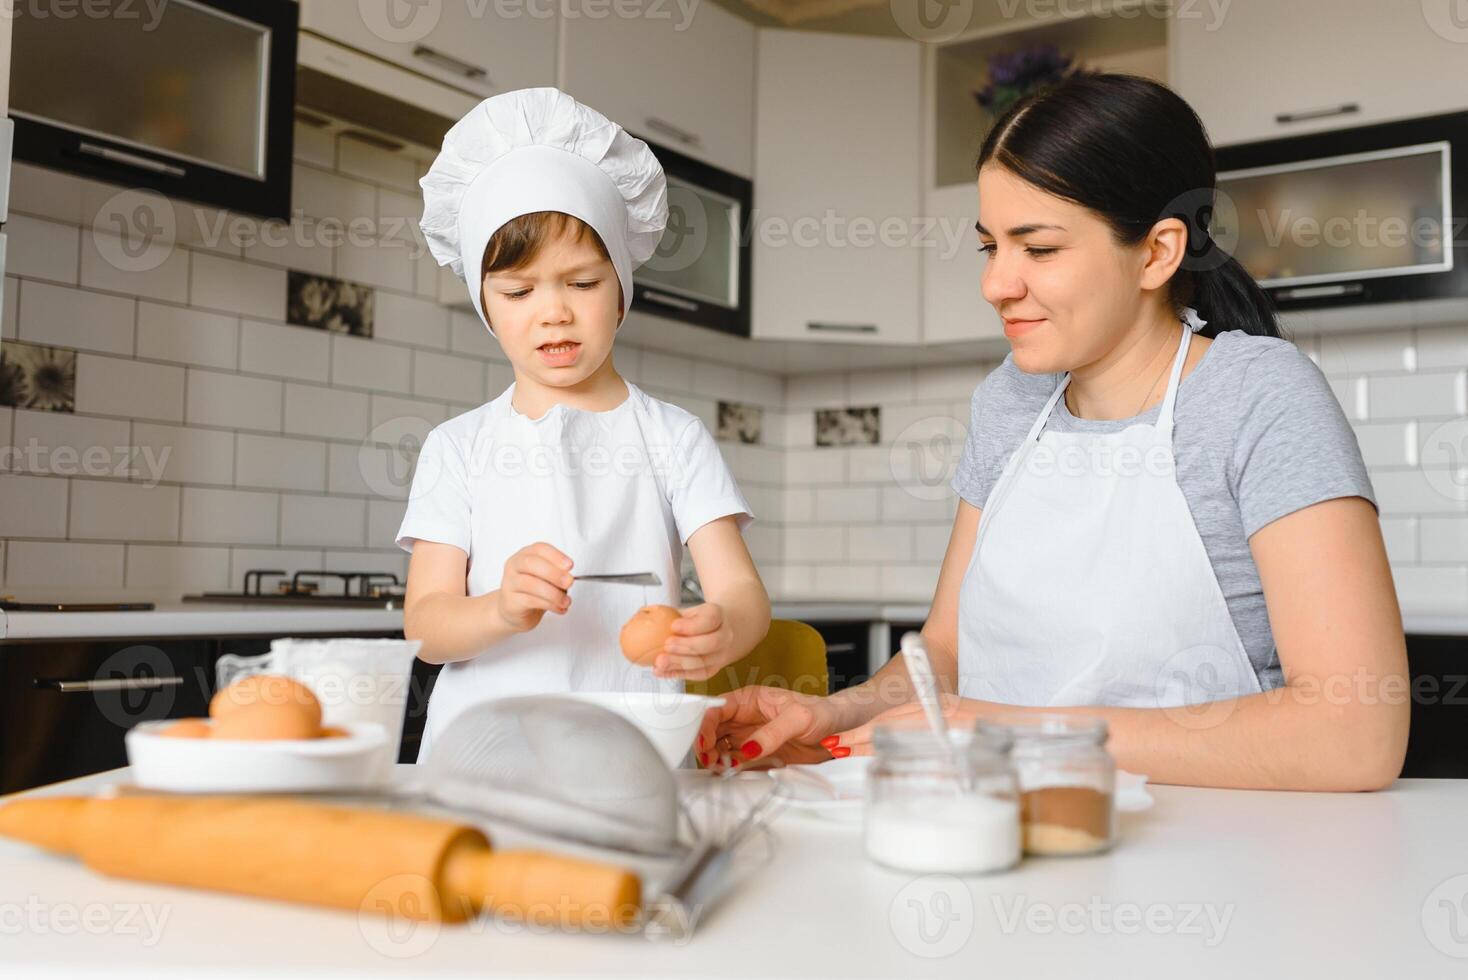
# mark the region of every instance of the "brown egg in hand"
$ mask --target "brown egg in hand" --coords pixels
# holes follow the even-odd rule
[[[629,619],[620,632],[620,645],[623,653],[631,662],[648,667],[653,666],[666,641],[672,635],[672,624],[680,618],[679,610],[665,605],[649,605],[641,608]]]

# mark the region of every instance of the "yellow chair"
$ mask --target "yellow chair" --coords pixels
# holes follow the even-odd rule
[[[829,694],[829,681],[824,638],[814,627],[798,621],[776,619],[771,621],[769,632],[751,652],[705,681],[689,681],[684,685],[689,693],[708,695],[720,695],[742,686],[765,685],[823,697]]]

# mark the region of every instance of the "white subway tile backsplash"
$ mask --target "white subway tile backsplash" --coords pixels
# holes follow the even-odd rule
[[[924,401],[953,400],[969,403],[977,389],[986,378],[991,365],[971,363],[925,365],[917,368],[915,380],[915,399]]]
[[[241,314],[255,318],[276,321],[283,320],[285,315],[287,274],[285,270],[197,251],[191,255],[189,302],[195,306]]]
[[[1415,559],[1425,563],[1438,562],[1468,564],[1468,513],[1459,516],[1439,517],[1423,517],[1418,521],[1420,546],[1420,555]],[[1393,553],[1392,559],[1395,563],[1399,559]]]
[[[485,363],[485,402],[491,401],[507,390],[514,381],[513,369],[507,364],[494,361],[490,361]]]
[[[189,368],[186,419],[192,425],[209,425],[232,428],[279,432],[282,424],[281,404],[283,383],[275,380]]]
[[[420,350],[413,353],[412,391],[418,395],[428,397],[435,396],[461,403],[481,403],[484,396],[484,373],[482,361],[461,355],[439,354]]]
[[[113,544],[12,540],[7,547],[6,589],[26,590],[57,589],[105,589],[122,587],[124,576],[124,544]]]
[[[129,355],[133,353],[136,300],[34,281],[26,281],[20,293],[18,339],[31,342],[108,353]]]
[[[783,405],[785,387],[783,378],[776,374],[741,367],[738,371],[738,400],[745,403],[762,406],[766,413],[766,419]]]
[[[331,351],[330,334],[325,330],[286,324],[271,323],[245,318],[241,324],[239,361],[242,371],[300,380],[325,382],[329,379]]]
[[[738,369],[731,365],[703,360],[694,360],[692,364],[692,386],[689,390],[704,398],[712,400],[738,401],[741,393],[740,377]]]
[[[953,534],[953,524],[945,523],[941,524],[920,524],[914,526],[914,555],[937,562],[941,561],[946,552]]]
[[[650,390],[657,389],[673,392],[687,393],[695,391],[693,378],[694,360],[684,356],[650,348],[642,348],[640,352],[640,377],[639,386]]]
[[[362,547],[365,543],[367,501],[359,498],[283,494],[281,500],[281,544],[286,545],[315,545],[345,547]]]
[[[908,402],[914,399],[915,386],[914,382],[915,372],[913,368],[894,368],[856,371],[849,374],[847,383],[849,404],[856,406],[876,405],[892,402]]]
[[[845,450],[829,447],[820,448],[792,450],[786,453],[785,468],[785,480],[793,486],[838,485],[846,482]]]
[[[80,225],[82,221],[83,188],[87,182],[80,178],[57,171],[17,161],[12,165],[10,187],[10,205],[13,212],[41,216],[72,225]]]
[[[78,281],[80,230],[75,226],[20,214],[12,214],[5,224],[7,239],[6,272],[11,275],[75,285]]]
[[[1442,566],[1393,566],[1392,573],[1400,605],[1408,612],[1418,609],[1436,611],[1444,609],[1461,609],[1468,604],[1468,564],[1454,567]]]
[[[75,539],[103,539],[150,542],[177,541],[179,532],[180,487],[168,485],[149,485],[116,481],[78,479],[71,481],[69,537]]]
[[[103,478],[126,478],[130,468],[130,423],[124,420],[97,418],[66,413],[18,409],[13,415],[13,439],[6,442],[14,450],[9,461],[15,471],[66,476],[82,475]]]
[[[782,492],[783,501],[782,508],[785,523],[808,523],[814,520],[814,490],[808,488],[794,487],[786,487]]]
[[[255,230],[242,244],[244,258],[252,262],[275,267],[312,273],[321,276],[332,276],[334,268],[334,258],[342,236],[340,226],[297,215],[290,223],[276,220],[258,222]]]
[[[1468,324],[1459,323],[1450,325],[1419,328],[1416,333],[1417,366],[1420,371],[1444,368],[1460,368],[1468,364]]]
[[[766,440],[774,444],[790,448],[815,448],[815,409],[798,409],[791,411],[783,411],[766,416],[766,425],[776,438]]]
[[[294,139],[293,146],[294,156],[297,161],[308,163],[325,170],[332,170],[335,166],[336,140],[333,134],[326,128],[307,124],[297,121],[294,126]]]
[[[320,491],[325,489],[327,467],[326,460],[327,444],[319,441],[243,433],[237,435],[234,485],[244,488]]]
[[[369,427],[369,408],[368,395],[362,392],[339,390],[319,386],[288,383],[285,387],[285,432],[293,434],[352,440],[365,438]]]
[[[278,541],[279,497],[278,493],[225,489],[186,487],[182,491],[181,504],[182,516],[181,539],[186,542],[211,543],[273,544]]]
[[[411,394],[411,351],[406,348],[375,342],[369,339],[338,334],[332,334],[331,381],[334,385]]]
[[[194,428],[136,422],[133,426],[132,439],[138,450],[133,466],[136,478],[148,482],[166,481],[170,482],[227,485],[233,483],[234,451],[236,433],[230,430]]]
[[[444,421],[448,416],[444,403],[372,394],[370,401],[370,424],[373,431],[392,422],[391,431],[386,433],[388,441],[395,442],[398,434],[403,428],[425,436],[432,427]]]
[[[1327,381],[1348,420],[1362,420],[1368,418],[1368,378],[1364,376],[1353,378],[1332,378]]]
[[[881,595],[881,567],[877,565],[842,565],[816,565],[813,574],[813,591],[818,596],[836,599],[861,599]]]
[[[1369,380],[1368,412],[1371,419],[1409,418],[1420,416],[1435,416],[1461,414],[1466,410],[1463,405],[1464,371],[1423,372],[1409,375],[1390,375],[1372,376]]]
[[[1380,522],[1384,542],[1389,559],[1394,564],[1404,564],[1416,562],[1418,558],[1418,535],[1419,519],[1414,517],[1397,518],[1383,517]]]
[[[890,561],[879,566],[881,573],[879,594],[884,601],[930,604],[936,591],[940,568],[940,560],[930,562],[905,564]]]
[[[342,173],[377,183],[403,188],[410,191],[416,189],[417,169],[415,162],[406,155],[367,143],[343,133],[337,140],[337,170]]]
[[[321,219],[334,219],[344,224],[365,218],[375,220],[376,212],[375,190],[371,184],[347,178],[308,166],[297,165],[293,169],[292,206],[309,217]]]
[[[1407,466],[1416,464],[1418,443],[1417,424],[1414,419],[1404,422],[1366,423],[1356,425],[1354,429],[1363,459],[1368,467],[1385,466]]]
[[[380,289],[375,295],[374,324],[374,339],[447,350],[448,346],[449,320],[448,311],[437,303]]]
[[[368,538],[366,543],[369,548],[388,548],[395,547],[395,539],[406,511],[406,500],[388,500],[379,498],[370,500],[368,504]]]
[[[884,522],[904,521],[911,522],[936,522],[950,520],[956,511],[957,498],[949,492],[947,496],[937,500],[929,499],[931,492],[916,492],[912,489],[900,487],[882,487],[881,516]]]
[[[21,281],[10,276],[5,276],[3,280],[3,312],[0,312],[0,339],[15,339],[17,335],[19,304]]]
[[[784,535],[784,558],[787,562],[815,564],[822,562],[841,561],[845,559],[845,528],[837,525],[787,526]]]
[[[788,376],[786,384],[786,409],[810,409],[818,407],[843,407],[857,403],[850,400],[847,375],[843,373],[820,373]]]
[[[68,479],[6,473],[0,475],[0,498],[6,502],[0,509],[0,537],[61,538],[66,536],[68,513]]]
[[[413,461],[397,445],[358,443],[331,443],[328,452],[328,491],[333,494],[344,494],[400,500],[407,498],[411,485]]]
[[[87,230],[81,234],[81,285],[87,288],[179,303],[187,302],[189,283],[189,251],[175,246],[155,246],[160,252],[156,256],[146,251],[135,259],[129,249],[136,247],[121,237],[96,230]]]
[[[1409,330],[1390,331],[1323,335],[1317,338],[1319,361],[1322,372],[1329,376],[1351,376],[1380,371],[1411,371],[1417,367],[1413,333]]]
[[[165,422],[182,422],[184,407],[185,368],[83,353],[77,354],[77,372],[75,408],[77,412]]]
[[[137,357],[225,369],[237,368],[240,331],[238,317],[140,300],[137,313]]]
[[[363,239],[349,236],[336,251],[336,275],[340,278],[391,290],[412,292],[415,281],[415,255],[410,242],[395,238]]]
[[[1390,516],[1456,513],[1468,513],[1468,500],[1447,471],[1426,471],[1420,469],[1380,470],[1370,475],[1381,513]]]
[[[377,205],[383,233],[390,236],[401,237],[407,232],[418,232],[421,236],[421,230],[418,226],[422,216],[423,208],[422,193],[415,184],[411,193],[405,193],[381,187],[377,191]]]
[[[896,526],[856,526],[847,528],[846,556],[849,560],[859,562],[907,562],[913,559],[913,535],[910,526],[900,525]]]
[[[167,598],[175,598],[188,593],[232,590],[237,583],[232,584],[229,575],[229,551],[228,547],[128,544],[126,548],[125,587],[130,590],[145,591]]]
[[[854,522],[875,522],[879,516],[879,494],[877,488],[867,487],[818,488],[815,492],[815,511],[821,521],[849,523]]]
[[[472,310],[450,309],[450,350],[508,364],[508,360],[498,342]]]

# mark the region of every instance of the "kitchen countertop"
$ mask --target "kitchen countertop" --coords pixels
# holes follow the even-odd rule
[[[326,634],[350,632],[386,632],[402,630],[402,610],[341,607],[264,606],[236,603],[160,602],[153,611],[56,613],[0,611],[0,640],[177,636]],[[773,617],[814,622],[834,621],[920,623],[927,618],[928,604],[841,600],[776,600],[772,606]],[[1468,636],[1468,611],[1403,611],[1407,633]]]
[[[659,945],[636,935],[563,935],[486,921],[459,926],[411,926],[391,933],[380,918],[102,877],[71,860],[0,841],[0,919],[8,974],[32,978],[106,974],[113,977],[244,977],[397,976],[842,977],[1027,977],[1229,978],[1287,972],[1345,980],[1398,976],[1421,980],[1463,976],[1468,947],[1468,855],[1462,845],[1461,815],[1468,810],[1468,781],[1405,780],[1376,794],[1312,794],[1152,787],[1157,804],[1146,813],[1123,815],[1123,841],[1111,854],[1087,858],[1028,859],[1013,871],[986,877],[916,876],[877,868],[863,859],[860,829],[790,812],[774,822],[776,861],[708,913],[686,945]],[[87,793],[128,777],[125,768],[33,791],[38,794]]]

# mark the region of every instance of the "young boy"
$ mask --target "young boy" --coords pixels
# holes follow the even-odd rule
[[[437,426],[424,443],[397,543],[411,553],[405,608],[405,635],[422,641],[421,659],[445,664],[432,695],[420,762],[446,723],[465,707],[491,697],[545,692],[682,690],[683,679],[705,679],[746,653],[769,631],[769,600],[740,534],[753,517],[706,427],[695,415],[649,396],[616,373],[612,345],[632,294],[631,270],[652,255],[667,219],[663,170],[645,144],[557,89],[521,90],[487,99],[449,130],[437,161],[421,181],[425,198],[423,229],[434,256],[466,280],[472,303],[512,364],[515,382],[489,403]],[[633,665],[619,651],[618,631],[640,606],[653,603],[679,605],[682,544],[687,543],[708,601],[683,611],[653,669]],[[576,575],[656,572],[660,587],[575,581]]]

